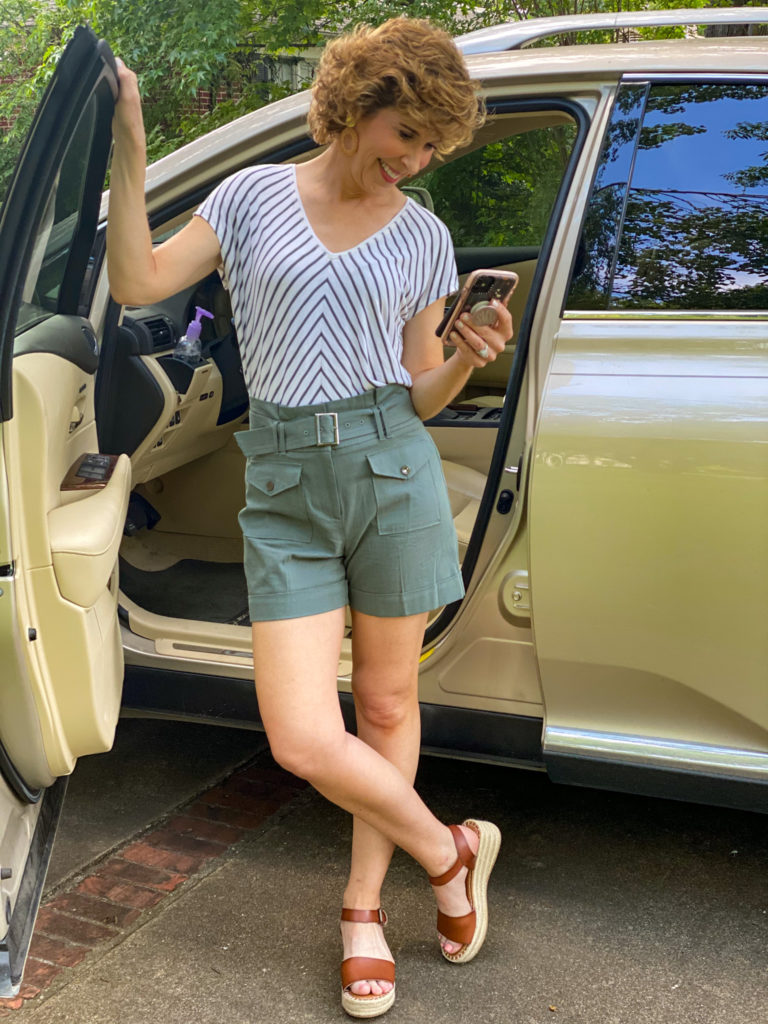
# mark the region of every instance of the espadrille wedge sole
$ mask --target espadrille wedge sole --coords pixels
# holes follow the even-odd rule
[[[450,941],[461,944],[461,948],[452,954],[442,949],[443,957],[451,963],[467,963],[477,955],[485,940],[488,924],[487,891],[488,881],[500,849],[501,839],[499,829],[493,823],[468,819],[462,824],[472,830],[480,837],[477,851],[473,854],[459,826],[450,826],[457,849],[457,859],[453,866],[441,876],[431,877],[430,881],[433,886],[446,885],[463,867],[467,868],[466,887],[467,897],[472,909],[469,914],[456,918],[438,911],[438,932]]]

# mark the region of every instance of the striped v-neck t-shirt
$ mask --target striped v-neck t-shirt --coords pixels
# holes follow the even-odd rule
[[[438,218],[410,198],[387,224],[353,248],[338,252],[327,250],[310,225],[297,186],[295,165],[261,165],[240,171],[223,181],[196,211],[215,231],[220,243],[224,278],[228,288],[249,396],[287,406],[311,405],[358,395],[372,388],[393,383],[411,387],[411,376],[402,365],[403,325],[431,303],[459,288],[450,233]]]

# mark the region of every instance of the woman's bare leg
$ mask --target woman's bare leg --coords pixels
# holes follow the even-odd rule
[[[449,829],[430,812],[401,771],[361,739],[346,733],[337,697],[337,670],[344,625],[344,609],[298,619],[253,623],[255,676],[260,712],[274,756],[282,766],[308,781],[329,800],[356,816],[412,855],[430,875],[440,875],[454,863],[457,852]],[[468,912],[462,870],[451,883],[434,891],[440,908],[453,916]],[[474,833],[467,829],[469,845],[477,845]]]
[[[352,611],[353,674],[352,678],[357,718],[357,732],[359,737],[398,768],[412,786],[419,762],[421,725],[418,697],[418,668],[428,613],[402,618],[381,618]],[[395,845],[377,830],[356,816],[353,820],[353,838],[350,877],[344,896],[344,906],[373,910],[380,905],[380,891]],[[464,885],[465,871],[461,871],[457,885],[448,892],[436,891],[439,906],[447,913],[460,917],[469,910]],[[441,937],[441,943],[449,953],[457,952],[461,946]],[[465,829],[465,834],[473,852],[477,845],[476,833]],[[352,986],[354,994],[365,994],[365,982],[362,988]],[[381,933],[380,929],[367,926],[368,930]],[[355,955],[380,955],[355,952]]]
[[[415,778],[420,748],[420,716],[418,702],[418,663],[427,617],[426,613],[402,618],[380,618],[352,611],[353,690],[356,712],[358,737],[393,764],[412,786]],[[353,820],[353,834],[350,873],[343,899],[343,906],[358,909],[377,909],[381,902],[381,888],[395,846],[388,838],[356,815]],[[344,957],[359,956],[392,959],[380,925],[343,922]],[[389,991],[391,983],[371,979],[353,984],[350,989],[355,995],[378,994]]]

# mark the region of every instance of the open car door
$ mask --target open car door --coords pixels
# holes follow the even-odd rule
[[[17,992],[39,902],[65,783],[79,756],[110,749],[118,716],[123,670],[117,611],[116,563],[130,486],[130,460],[99,457],[93,407],[98,341],[81,307],[111,142],[111,123],[118,86],[115,61],[107,45],[82,27],[67,46],[35,117],[0,216],[0,890],[5,937],[0,941],[0,996]]]

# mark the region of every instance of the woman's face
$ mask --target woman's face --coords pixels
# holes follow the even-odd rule
[[[421,128],[408,121],[406,115],[390,106],[364,118],[355,128],[358,139],[357,151],[349,157],[352,173],[366,191],[391,188],[407,178],[418,174],[427,166],[436,149],[437,139]]]

